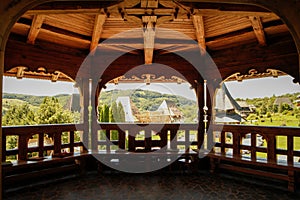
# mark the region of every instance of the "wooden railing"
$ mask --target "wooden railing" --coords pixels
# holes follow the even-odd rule
[[[107,123],[100,123],[97,131],[93,135],[93,150],[104,150],[108,151],[115,150],[125,150],[131,152],[139,151],[139,150],[148,152],[157,149],[173,150],[186,149],[198,149],[198,124],[129,124],[121,123],[117,124]]]
[[[55,155],[64,152],[69,153],[73,153],[76,147],[77,147],[83,150],[83,144],[81,141],[75,140],[75,132],[81,132],[78,134],[83,134],[83,125],[79,124],[51,124],[47,125],[23,126],[13,126],[2,127],[3,134],[2,145],[2,161],[6,161],[7,158],[13,156],[18,160],[26,160],[30,159],[30,154],[35,153],[37,157],[42,157],[49,152]],[[6,148],[7,140],[11,136],[16,138],[16,147],[9,149]],[[35,137],[36,145],[29,145],[29,141],[33,139]],[[67,140],[64,144],[63,139],[62,141],[63,136]],[[47,142],[47,137],[50,142]]]
[[[288,127],[270,127],[238,125],[214,125],[212,133],[208,134],[203,143],[208,143],[208,140],[215,140],[213,151],[214,154],[226,157],[254,162],[265,162],[271,164],[279,165],[299,166],[300,150],[300,128]],[[202,145],[199,132],[197,124],[153,124],[101,123],[96,131],[93,131],[91,141],[93,150],[103,150],[107,151],[116,150],[136,151],[140,150],[148,152],[157,149],[168,149],[172,150],[185,149],[198,149]],[[46,152],[52,151],[55,155],[64,151],[72,153],[76,147],[80,147],[82,152],[84,146],[83,142],[74,139],[75,131],[83,133],[83,125],[67,124],[60,125],[47,125],[25,126],[3,127],[3,139],[2,143],[3,161],[5,161],[7,156],[15,156],[19,160],[27,160],[29,154],[34,152],[40,157],[44,156]],[[6,149],[6,138],[9,136],[17,136],[17,147],[12,149]],[[28,146],[28,142],[34,135],[37,141],[37,145],[33,146]],[[45,135],[52,139],[52,144],[46,144]],[[257,145],[257,138],[263,139],[264,145]],[[67,142],[63,144],[62,137],[67,137]],[[249,140],[247,144],[243,143],[245,136]]]
[[[300,159],[300,128],[294,127],[272,127],[237,125],[214,125],[214,138],[216,143],[214,149],[214,153],[217,155],[221,155],[225,157],[243,160],[247,160],[253,162],[264,162],[270,164],[277,165],[300,166],[299,157]],[[259,141],[259,140],[263,140],[263,144]],[[248,138],[247,142],[244,141]]]
[[[288,190],[293,192],[295,189],[295,183],[299,182],[297,172],[300,172],[300,128],[294,127],[268,127],[256,126],[234,125],[214,125],[213,131],[210,137],[216,141],[212,152],[209,154],[210,160],[210,171],[214,173],[217,168],[228,170],[232,170],[237,172],[248,173],[260,177],[268,177],[272,179],[277,179],[288,182]]]

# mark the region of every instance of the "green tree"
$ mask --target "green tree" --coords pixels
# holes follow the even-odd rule
[[[278,113],[279,112],[279,108],[278,105],[273,105],[273,111],[274,113]]]
[[[261,106],[260,113],[261,115],[265,115],[267,112],[267,108],[264,104]]]
[[[110,108],[110,117],[109,121],[112,122],[118,122],[118,107],[116,103],[117,102],[113,102]]]
[[[11,105],[9,109],[6,112],[2,119],[2,124],[3,126],[18,125],[31,125],[36,124],[35,120],[35,116],[29,105],[30,104],[25,103],[24,104],[18,105]]]
[[[37,123],[34,120],[35,117],[33,112],[30,107],[29,104],[25,103],[24,104],[18,105],[11,105],[9,109],[7,110],[5,114],[2,118],[2,125],[5,126],[25,125],[32,125]],[[13,149],[17,147],[18,136],[14,135],[12,136],[7,136],[6,140],[6,149]]]
[[[43,102],[40,106],[37,112],[36,119],[37,123],[40,124],[53,124],[70,123],[74,123],[74,117],[71,111],[67,110],[64,110],[60,103],[59,103],[57,98],[53,97],[45,97],[44,101]]]
[[[98,108],[98,120],[101,122],[109,122],[109,107],[105,104],[101,105],[99,105]]]

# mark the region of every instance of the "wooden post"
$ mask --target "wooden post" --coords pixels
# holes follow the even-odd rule
[[[204,106],[204,104],[202,96],[204,90],[203,89],[203,85],[198,83],[197,82],[196,89],[196,93],[198,105],[198,131],[197,135],[198,147],[199,151],[204,142],[204,121],[203,123],[204,117],[202,113],[202,110]]]
[[[89,87],[89,79],[87,78],[81,78],[76,84],[80,85],[79,86],[80,96],[80,103],[81,111],[80,109],[81,118],[80,123],[83,123],[83,128],[81,138],[82,143],[83,141],[83,152],[87,152],[90,147],[90,142],[89,137],[90,133],[89,129],[90,125],[89,112],[89,102],[90,98]]]
[[[91,96],[91,141],[92,151],[98,151],[98,129],[97,112],[98,101],[99,91],[101,86],[98,83],[98,79],[96,80],[92,80],[92,85],[91,94],[96,96]]]
[[[207,80],[207,89],[209,96],[208,94],[207,105],[208,108],[207,113],[207,126],[209,126],[205,129],[209,130],[208,129],[212,119],[213,109],[214,109],[213,104],[214,93],[216,90],[216,86],[214,81],[212,80]],[[207,148],[209,149],[213,149],[214,141],[214,139],[212,127],[210,130],[212,130],[207,132]]]
[[[90,147],[90,138],[89,140],[90,132],[89,130],[90,126],[89,109],[90,94],[89,91],[89,80],[88,78],[84,78],[82,82],[82,95],[81,97],[83,101],[82,108],[83,106],[83,125],[84,123],[83,132],[83,142],[85,145],[83,151],[86,152]]]
[[[1,159],[0,160],[1,164],[0,169],[0,199],[2,199],[3,180],[2,177],[3,177],[2,172],[2,162],[6,160],[6,158],[5,154],[3,154],[6,144],[6,139],[5,137],[3,141],[2,134],[2,115],[0,115],[0,126],[1,124],[0,131],[0,142],[5,141],[5,143],[1,143],[0,154]],[[2,91],[3,89],[2,85],[3,79],[4,61],[4,48],[3,46],[3,51],[0,46],[0,109],[2,114]],[[0,43],[2,42],[0,36]],[[5,25],[4,28],[3,30],[5,30]]]

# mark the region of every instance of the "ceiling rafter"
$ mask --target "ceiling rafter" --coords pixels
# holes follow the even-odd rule
[[[251,22],[253,29],[258,41],[261,46],[266,46],[267,44],[266,38],[265,35],[263,28],[263,27],[260,17],[254,16],[249,16],[249,18]]]
[[[200,51],[201,55],[205,54],[206,50],[205,37],[205,30],[203,16],[198,15],[194,15],[192,16],[193,20],[193,23],[195,28],[195,32],[199,47],[200,47]]]
[[[100,39],[103,28],[103,24],[104,24],[106,19],[106,15],[104,14],[98,14],[95,16],[94,31],[93,29],[92,39],[90,47],[90,51],[94,50],[97,46]]]
[[[27,39],[27,43],[32,44],[34,44],[37,37],[41,29],[41,27],[45,18],[45,15],[34,15],[32,22],[32,24],[29,31]]]

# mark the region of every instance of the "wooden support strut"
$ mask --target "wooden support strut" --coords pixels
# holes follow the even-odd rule
[[[263,28],[263,27],[260,17],[253,16],[249,16],[249,18],[251,22],[253,29],[258,41],[261,46],[266,46],[267,44],[264,31]]]
[[[90,46],[90,51],[94,50],[97,46],[100,39],[103,28],[103,24],[104,24],[106,19],[106,15],[104,14],[97,14],[95,17],[94,28],[92,36],[92,40]]]
[[[200,50],[201,55],[205,54],[206,50],[205,37],[205,30],[204,25],[203,16],[197,15],[193,15],[193,23],[195,28],[195,32],[198,43]]]
[[[28,35],[27,42],[27,43],[32,44],[34,44],[37,37],[41,29],[41,27],[45,18],[45,15],[34,15],[34,18],[33,18],[31,27]]]
[[[143,29],[144,43],[144,48],[145,64],[152,64],[154,47],[155,31],[155,29],[154,24],[155,24],[157,20],[157,16],[143,16],[142,19],[144,25]]]

